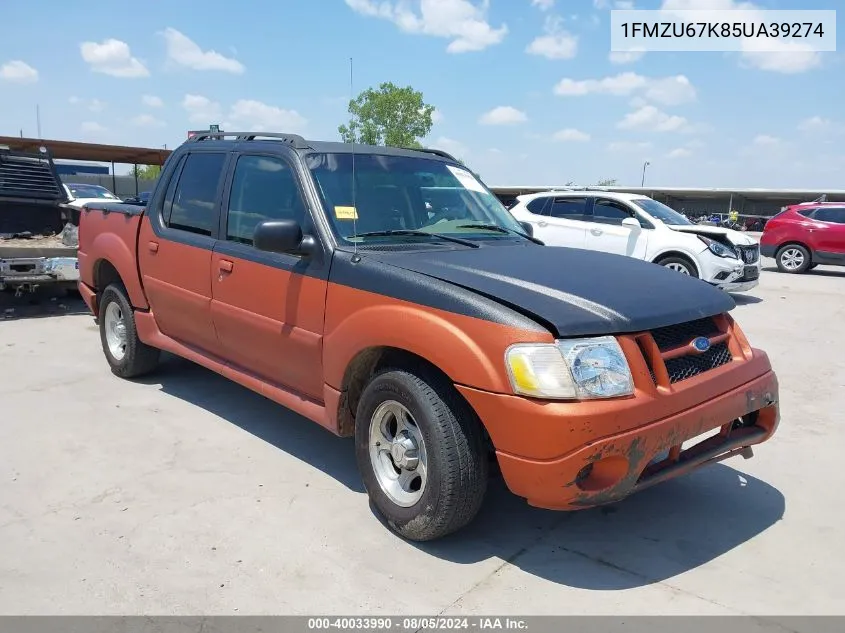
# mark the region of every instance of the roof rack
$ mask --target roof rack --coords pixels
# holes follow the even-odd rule
[[[304,137],[296,134],[263,132],[231,132],[191,131],[186,142],[197,142],[205,140],[224,140],[228,137],[238,141],[249,140],[254,140],[257,138],[267,138],[280,140],[289,144],[298,149],[307,149],[311,147]]]
[[[427,153],[439,156],[446,158],[455,162],[460,162],[452,155],[442,150],[434,148],[414,148],[410,147],[408,148],[401,148],[411,151],[418,151]]]

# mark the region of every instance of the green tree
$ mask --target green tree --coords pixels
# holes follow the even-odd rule
[[[140,180],[155,180],[160,176],[161,170],[161,166],[157,165],[134,165],[132,171],[132,175],[136,177]]]
[[[380,83],[378,89],[369,88],[349,102],[348,111],[352,116],[349,122],[338,127],[342,140],[348,143],[354,142],[363,144],[413,148],[423,147],[419,140],[428,135],[433,124],[432,117],[434,106],[425,103],[421,92],[414,90],[411,86],[399,87],[390,82]]]

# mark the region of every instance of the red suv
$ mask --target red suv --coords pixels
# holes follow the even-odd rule
[[[831,265],[845,265],[845,203],[810,203],[790,206],[770,220],[765,226],[761,241],[761,255],[775,258],[779,271],[790,273],[802,273],[815,267],[820,264]]]

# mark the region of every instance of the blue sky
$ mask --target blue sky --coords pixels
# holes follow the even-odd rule
[[[311,138],[338,139],[337,125],[345,121],[349,87],[349,57],[354,59],[354,92],[388,81],[416,88],[437,110],[436,122],[425,144],[451,150],[476,170],[489,185],[592,183],[611,177],[623,184],[639,184],[644,161],[649,160],[646,184],[667,186],[786,187],[845,188],[845,56],[838,52],[726,53],[654,52],[630,56],[610,55],[610,8],[731,9],[741,4],[735,0],[395,0],[265,0],[174,2],[157,11],[155,3],[74,1],[72,10],[56,0],[4,3],[0,35],[0,135],[35,136],[38,104],[43,138],[172,147],[183,141],[187,131],[218,123],[226,129],[297,131]],[[844,0],[755,0],[753,6],[768,9],[845,9]]]

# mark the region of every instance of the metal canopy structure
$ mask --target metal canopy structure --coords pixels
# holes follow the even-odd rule
[[[68,141],[0,136],[0,145],[5,145],[14,150],[38,152],[40,147],[46,147],[54,159],[62,159],[138,165],[162,165],[172,150],[87,143]]]
[[[114,164],[149,165],[162,165],[173,150],[88,143],[58,140],[0,136],[0,146],[6,146],[13,150],[39,153],[41,147],[45,147],[54,159],[60,159],[111,163],[112,183],[112,188],[116,190],[116,178]],[[135,184],[136,196],[138,192],[138,177],[135,173]]]

